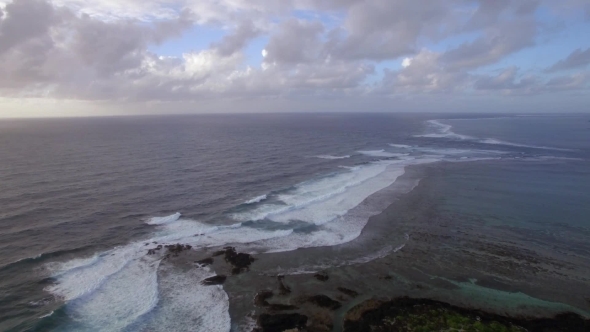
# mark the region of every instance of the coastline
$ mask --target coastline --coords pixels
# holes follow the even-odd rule
[[[436,199],[438,180],[447,173],[460,171],[466,167],[479,167],[473,163],[485,164],[491,161],[460,163],[442,162],[409,166],[393,185],[367,199],[389,199],[389,205],[381,213],[371,217],[359,237],[353,241],[332,247],[305,248],[294,251],[255,255],[255,260],[246,272],[232,275],[231,266],[219,258],[213,257],[212,267],[218,275],[228,276],[223,283],[223,288],[229,297],[229,311],[232,322],[232,331],[250,331],[262,318],[283,320],[301,323],[302,316],[306,317],[306,331],[346,331],[346,317],[353,308],[374,301],[390,305],[405,298],[411,301],[434,301],[435,306],[459,308],[463,315],[475,312],[521,326],[544,318],[561,325],[559,314],[568,313],[578,321],[590,318],[590,302],[582,296],[575,298],[563,294],[576,294],[574,289],[580,289],[579,283],[560,274],[558,267],[544,268],[555,263],[551,259],[510,242],[503,243],[494,238],[505,234],[482,234],[475,221],[462,224],[438,213],[439,203]],[[288,266],[298,266],[309,257],[323,257],[325,264],[290,272]],[[181,259],[188,267],[193,261],[209,258],[216,248],[195,255],[191,253]],[[478,243],[479,251],[469,252],[466,246]],[[503,263],[490,260],[490,254],[502,257]],[[540,283],[534,285],[529,283],[533,274]],[[268,267],[278,265],[284,267],[275,271]],[[391,250],[379,252],[387,243]],[[489,268],[490,264],[497,265],[491,274]],[[339,257],[341,264],[335,264],[334,257]],[[325,307],[318,305],[318,296]],[[454,248],[452,243],[463,243]],[[263,327],[261,331],[274,331]],[[261,294],[269,297],[260,300]],[[496,166],[504,161],[494,161]]]

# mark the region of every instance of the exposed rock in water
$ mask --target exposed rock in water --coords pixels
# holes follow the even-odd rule
[[[197,261],[194,262],[202,266],[205,266],[213,264],[214,261],[213,258],[205,258],[205,259]]]
[[[355,297],[359,295],[358,292],[355,291],[347,288],[342,287],[338,287],[337,290],[351,297]]]
[[[248,254],[242,253],[237,253],[234,247],[225,247],[225,260],[234,267],[232,270],[232,274],[238,274],[244,271],[249,270],[249,266],[255,261],[255,258]]]
[[[350,310],[345,316],[344,331],[364,332],[407,331],[485,331],[520,332],[524,331],[537,332],[577,332],[590,331],[590,320],[586,320],[577,314],[571,313],[560,314],[553,318],[543,319],[525,319],[502,316],[477,310],[462,308],[438,301],[423,299],[402,298],[387,302],[372,300],[367,301]]]
[[[314,304],[320,307],[335,310],[341,307],[341,303],[332,299],[329,297],[325,295],[317,295],[307,298],[307,302],[313,303]]]
[[[282,311],[295,310],[299,308],[293,305],[279,304],[268,304],[268,310],[273,311]]]
[[[317,279],[324,282],[328,280],[329,278],[329,277],[326,273],[322,272],[323,273],[317,273],[313,276]]]
[[[219,285],[224,283],[227,277],[224,275],[217,275],[212,277],[204,279],[205,280],[201,281],[201,284],[209,286],[210,285]]]
[[[262,332],[282,332],[286,330],[293,329],[297,329],[301,330],[304,329],[307,323],[308,317],[297,313],[292,313],[290,314],[277,314],[273,315],[269,314],[261,314],[258,319],[257,322],[259,328],[254,331]]]
[[[279,293],[282,295],[286,295],[291,293],[291,291],[290,287],[286,286],[283,281],[284,280],[284,276],[280,275],[282,276],[278,276],[277,279],[279,283]]]
[[[176,244],[174,245],[166,245],[165,247],[170,253],[177,254],[185,250],[189,250],[193,247],[189,245]]]
[[[254,300],[255,305],[258,306],[262,307],[264,306],[268,306],[269,304],[267,300],[271,298],[274,295],[272,291],[268,290],[265,290],[258,292],[255,297]]]

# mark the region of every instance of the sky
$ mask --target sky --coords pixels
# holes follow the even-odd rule
[[[0,117],[40,117],[243,112],[550,112],[559,113],[590,112],[590,0],[196,0],[0,0]]]

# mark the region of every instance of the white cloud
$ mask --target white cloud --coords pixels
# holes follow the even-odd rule
[[[575,75],[553,77],[542,68],[533,73],[511,66],[509,56],[529,47],[536,47],[545,26],[532,15],[539,6],[545,6],[552,14],[570,17],[589,8],[584,0],[568,0],[560,5],[547,1],[518,1],[444,0],[425,3],[413,0],[281,0],[197,0],[0,0],[0,97],[122,102],[166,102],[245,98],[266,100],[274,98],[297,98],[345,100],[354,96],[375,100],[375,105],[392,96],[437,94],[443,92],[456,96],[473,94],[510,95],[585,90],[588,86],[588,50],[581,46],[562,62],[555,58],[553,71],[576,69]],[[193,31],[216,31],[223,35],[206,48],[193,39],[173,57],[153,53],[155,47],[179,36],[196,26],[207,28]],[[260,66],[252,63],[249,47],[252,41],[268,40],[260,52],[263,58]],[[386,70],[381,81],[375,71],[384,61],[402,63],[399,70]],[[501,64],[505,68],[497,74],[484,76],[479,69]],[[455,38],[448,49],[430,47],[450,37]],[[295,17],[296,10],[312,14]],[[471,35],[458,44],[466,34]]]
[[[406,68],[411,65],[412,59],[407,57],[405,58],[404,58],[401,64],[403,68]]]

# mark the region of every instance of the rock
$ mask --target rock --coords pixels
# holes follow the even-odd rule
[[[242,253],[237,253],[234,247],[226,247],[225,256],[225,260],[234,267],[232,270],[232,274],[238,274],[246,270],[248,270],[251,263],[255,261],[255,258],[248,254]]]
[[[272,291],[268,290],[265,290],[258,292],[255,297],[254,300],[255,305],[258,306],[262,307],[264,306],[268,306],[269,304],[267,300],[271,298],[274,295]]]
[[[286,330],[293,329],[304,329],[307,323],[308,317],[304,315],[296,313],[292,313],[290,314],[261,314],[258,319],[257,322],[261,332],[282,332]]]
[[[348,312],[345,317],[344,326],[344,331],[364,332],[375,331],[508,331],[515,332],[520,331],[561,332],[585,332],[590,331],[590,321],[575,313],[563,313],[551,318],[524,318],[504,316],[475,309],[455,306],[439,301],[427,299],[415,299],[403,297],[388,302],[372,300],[362,303]]]
[[[291,293],[291,291],[290,287],[286,286],[283,281],[284,277],[284,276],[280,275],[282,276],[277,276],[277,279],[279,283],[279,294],[282,295],[286,295]]]
[[[355,322],[361,319],[362,315],[366,312],[377,308],[381,306],[385,302],[378,300],[370,299],[354,307],[347,312],[345,316],[345,321],[351,321]]]
[[[168,251],[176,255],[177,257],[177,254],[185,250],[188,250],[192,248],[192,246],[188,245],[176,244],[174,245],[165,245],[164,247],[168,249]]]
[[[355,297],[359,295],[358,292],[355,291],[347,288],[342,287],[338,287],[337,290],[351,297]]]
[[[317,273],[313,276],[320,281],[324,282],[328,280],[329,278],[329,276],[325,273],[321,272],[323,273]]]
[[[214,261],[213,258],[207,258],[194,262],[202,266],[205,266],[213,264]]]
[[[329,297],[325,295],[317,295],[307,298],[307,302],[313,303],[314,304],[320,307],[335,310],[341,307],[341,303],[332,299]]]
[[[219,285],[224,283],[227,277],[224,275],[217,275],[212,277],[204,279],[205,280],[201,281],[201,284],[209,286],[210,285]]]
[[[299,308],[293,305],[279,304],[268,304],[268,306],[267,306],[270,311],[282,311],[295,310]]]
[[[147,253],[149,255],[154,255],[155,254],[155,250],[153,249],[149,249]]]
[[[333,329],[333,316],[329,311],[325,310],[316,310],[311,316],[308,323],[307,332],[331,332]]]

